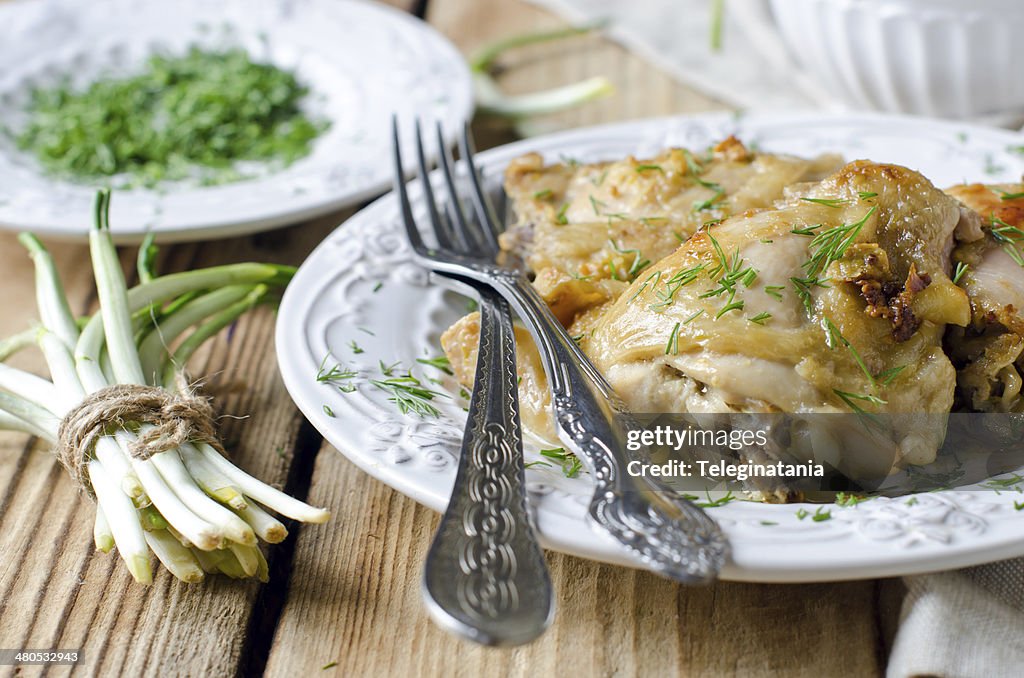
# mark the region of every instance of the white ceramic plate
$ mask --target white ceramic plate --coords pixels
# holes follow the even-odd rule
[[[285,382],[296,404],[326,438],[366,472],[436,510],[443,510],[452,486],[466,403],[448,377],[444,387],[454,398],[438,401],[440,418],[402,416],[384,394],[364,381],[379,374],[378,361],[416,366],[419,375],[443,376],[414,360],[439,354],[439,334],[466,311],[466,299],[433,283],[410,259],[393,196],[385,196],[340,227],[306,261],[285,294],[277,326],[277,353]],[[876,498],[852,507],[831,507],[831,520],[800,519],[801,509],[813,514],[820,505],[773,505],[736,501],[710,510],[731,539],[734,556],[722,575],[726,579],[757,581],[812,581],[889,576],[952,568],[1024,554],[1024,512],[1015,511],[1014,502],[1024,500],[1017,491],[958,490],[920,494],[913,500]],[[997,130],[914,118],[873,115],[830,117],[803,115],[742,117],[716,115],[652,120],[579,130],[528,140],[480,154],[479,161],[491,180],[498,180],[507,161],[527,151],[539,151],[551,162],[564,155],[585,161],[620,158],[629,153],[643,157],[671,144],[700,149],[732,133],[764,150],[805,155],[837,151],[849,159],[863,158],[900,163],[921,170],[941,187],[965,180],[990,181],[1019,179],[1024,170],[1024,137]],[[609,538],[588,528],[584,516],[591,488],[586,476],[566,480],[557,469],[535,467],[527,470],[528,488],[543,541],[550,548],[604,561],[635,565]],[[336,362],[359,371],[358,391],[346,394],[315,379],[325,356],[329,367]]]
[[[368,199],[386,189],[390,182],[390,117],[397,112],[406,123],[416,115],[432,116],[453,135],[472,112],[472,87],[466,63],[450,43],[423,22],[387,6],[353,0],[176,0],[170,3],[159,0],[22,0],[0,4],[0,122],[15,131],[24,123],[28,92],[70,74],[74,83],[86,84],[100,74],[136,72],[155,48],[181,54],[190,44],[243,46],[254,58],[293,70],[312,92],[307,101],[310,110],[332,122],[329,130],[317,139],[311,155],[280,171],[265,171],[255,179],[214,187],[174,183],[159,190],[119,191],[112,204],[112,228],[119,241],[139,240],[147,230],[154,230],[161,241],[208,239],[256,231],[298,221]],[[96,187],[79,185],[45,175],[31,156],[18,151],[8,135],[0,134],[0,226],[70,239],[86,237]]]

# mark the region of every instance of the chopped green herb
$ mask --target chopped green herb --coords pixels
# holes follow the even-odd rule
[[[680,322],[676,322],[671,332],[665,348],[665,354],[678,354],[678,334],[681,324]]]
[[[566,214],[569,204],[567,203],[563,203],[558,211],[556,215],[556,223],[559,225],[566,225],[568,221]]]
[[[955,284],[957,284],[969,267],[969,264],[961,261],[957,263],[957,264],[952,281]]]
[[[359,346],[355,340],[350,341],[349,346],[353,354],[359,354],[364,353],[364,349]]]
[[[874,198],[878,196],[878,192],[870,192],[860,191],[858,193],[860,200],[868,200]]]
[[[902,372],[907,368],[907,365],[903,365],[885,370],[876,376],[876,378],[883,386],[887,386]]]
[[[70,76],[58,85],[32,90],[27,123],[14,140],[20,148],[33,154],[48,172],[78,180],[93,181],[116,177],[121,185],[152,187],[167,181],[194,180],[204,185],[221,184],[248,178],[241,163],[264,163],[276,167],[287,166],[311,153],[314,140],[329,127],[328,122],[309,118],[302,110],[309,91],[291,71],[253,61],[243,48],[214,51],[192,46],[183,55],[153,54],[139,73],[124,77],[100,77],[84,88],[74,89]]]
[[[712,500],[709,492],[706,492],[707,501],[703,502],[697,502],[697,506],[701,508],[715,508],[723,506],[737,499],[730,490],[727,494],[717,499]]]
[[[868,379],[873,388],[876,386],[876,381],[874,376],[868,368],[859,353],[853,345],[844,337],[836,326],[828,317],[824,317],[822,323],[826,331],[826,345],[830,348],[835,348],[840,342],[848,349],[858,366]]]
[[[1014,501],[1014,507],[1016,511],[1019,511],[1024,510],[1024,502],[1022,502]]]
[[[716,320],[720,318],[727,313],[734,310],[742,310],[744,306],[744,302],[741,300],[739,301],[731,301],[724,306],[715,316]]]
[[[773,521],[762,520],[761,519],[760,524],[764,526],[774,526],[778,525],[778,523]]]
[[[372,291],[374,293],[378,292],[383,286],[383,282],[377,282],[373,288]]]
[[[780,292],[786,288],[783,286],[771,285],[773,286],[764,286],[764,292],[770,296],[774,297],[778,300],[782,300],[783,296]]]
[[[449,359],[445,356],[438,356],[438,357],[427,359],[420,358],[416,360],[416,362],[433,367],[449,375],[453,375]]]
[[[334,667],[338,665],[338,661],[333,661],[326,664],[322,667],[322,670],[326,670]]]
[[[802,201],[813,203],[833,208],[837,208],[849,204],[849,200],[843,199],[808,198],[801,198]]]
[[[534,199],[541,200],[546,200],[550,199],[553,195],[553,191],[550,189],[543,189],[545,190],[538,191],[533,194]]]
[[[881,399],[876,396],[868,394],[857,394],[833,389],[833,391],[851,410],[860,415],[870,415],[861,406],[857,404],[857,400],[868,402],[879,405],[887,404],[887,401]]]
[[[800,520],[804,520],[810,513],[806,510],[801,508],[796,511],[796,517]]]
[[[540,455],[558,462],[562,469],[563,475],[568,478],[573,478],[577,477],[582,469],[582,463],[574,454],[567,452],[564,448],[540,449]]]
[[[324,404],[323,406],[323,410],[326,415],[333,418],[335,415],[333,411],[328,405]]]
[[[550,463],[543,461],[535,461],[524,464],[524,468],[543,467],[551,467]]]
[[[444,393],[432,390],[423,385],[421,381],[408,372],[405,376],[388,378],[383,380],[369,380],[370,384],[390,394],[389,401],[395,403],[402,414],[414,413],[422,417],[429,416],[439,417],[440,411],[430,402],[439,397],[449,397]],[[385,372],[382,365],[382,370],[385,376],[390,376],[395,366]]]
[[[682,325],[687,325],[705,313],[704,309],[701,309],[683,321]]]
[[[760,325],[764,325],[768,319],[769,319],[773,316],[767,312],[763,312],[749,319],[751,323],[752,322]]]
[[[633,254],[633,261],[630,267],[626,273],[626,281],[633,281],[639,273],[645,268],[651,264],[650,260],[643,257],[640,249],[622,249],[612,240],[607,241],[615,253],[624,255],[629,254]]]
[[[869,499],[870,497],[846,493],[844,492],[839,492],[836,496],[835,502],[837,506],[848,507],[853,506]]]
[[[636,166],[636,172],[641,173],[647,171],[656,171],[664,173],[663,169],[660,165],[654,164],[641,164]]]
[[[374,332],[364,327],[357,327],[357,331],[358,330],[367,334],[371,336],[376,336]]]
[[[822,224],[816,224],[816,225],[793,228],[790,232],[799,235],[816,236],[816,230],[822,227]]]
[[[829,520],[832,518],[831,511],[829,510],[825,510],[824,507],[819,507],[812,516],[812,520],[815,522],[821,522]]]

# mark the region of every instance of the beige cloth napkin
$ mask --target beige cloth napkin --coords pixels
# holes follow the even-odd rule
[[[611,37],[687,84],[736,107],[770,109],[803,108],[836,109],[842,106],[802,74],[787,56],[785,47],[763,24],[763,0],[729,0],[722,51],[714,54],[710,49],[710,0],[529,0],[576,23],[608,20]],[[887,670],[888,678],[939,676],[943,678],[999,678],[1005,676],[1024,676],[1024,558],[958,571],[904,578],[908,589]]]
[[[909,592],[904,601],[899,625],[887,668],[888,678],[902,678],[922,676],[939,676],[943,678],[992,678],[1024,675],[1024,557],[951,572],[904,578]]]

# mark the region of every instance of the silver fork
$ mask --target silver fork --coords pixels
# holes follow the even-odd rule
[[[550,625],[554,614],[553,590],[545,560],[530,523],[526,494],[513,326],[509,304],[489,287],[473,280],[451,276],[474,288],[479,297],[480,331],[477,363],[455,483],[450,500],[426,559],[423,588],[428,610],[441,625],[472,640],[487,645],[518,645],[534,639]],[[497,234],[471,228],[456,199],[447,202],[447,214],[439,210],[429,183],[429,174],[418,122],[416,129],[418,163],[434,236],[441,248],[466,254],[497,252]],[[396,189],[406,195],[396,124],[393,120]],[[406,229],[420,237],[410,211],[404,211]],[[451,166],[445,143],[439,138],[443,167]]]
[[[654,571],[684,583],[704,583],[715,579],[729,553],[729,544],[717,524],[684,496],[647,477],[635,477],[626,472],[629,460],[650,458],[648,449],[627,456],[626,442],[629,431],[641,428],[604,378],[559,323],[522,272],[496,264],[494,248],[457,251],[447,247],[434,248],[426,246],[415,227],[412,209],[404,184],[397,188],[407,233],[418,261],[431,270],[485,283],[506,299],[529,329],[538,348],[549,382],[557,430],[562,443],[585,463],[596,486],[588,511],[594,522]],[[460,148],[467,170],[476,222],[471,230],[475,240],[496,243],[498,221],[473,160],[473,146],[467,126],[460,139]],[[441,144],[441,170],[449,194],[448,207],[459,226],[470,227],[470,223],[462,216],[455,177]],[[423,182],[428,204],[432,207],[435,200],[429,182]]]

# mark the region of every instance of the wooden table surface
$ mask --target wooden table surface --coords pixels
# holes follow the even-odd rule
[[[431,624],[420,600],[421,567],[438,515],[364,474],[320,438],[292,404],[277,371],[273,343],[274,314],[263,309],[242,319],[229,342],[221,336],[191,364],[192,373],[210,375],[213,384],[244,383],[222,400],[225,411],[252,418],[226,421],[222,431],[237,463],[255,475],[334,513],[328,525],[291,527],[287,542],[269,548],[270,582],[265,585],[212,576],[200,585],[185,585],[159,569],[151,588],[135,584],[116,555],[95,552],[92,540],[93,504],[78,492],[43,444],[16,434],[0,434],[0,648],[84,648],[85,657],[74,673],[88,675],[288,676],[673,675],[876,675],[882,672],[900,589],[894,581],[802,585],[719,584],[704,588],[685,588],[650,574],[549,552],[548,558],[558,598],[556,623],[539,641],[517,649],[487,649],[458,640]],[[603,73],[615,83],[615,94],[572,111],[535,120],[537,128],[557,129],[631,118],[717,109],[724,106],[681,85],[605,38],[590,36],[518,50],[503,61],[502,87],[518,93]],[[560,19],[518,0],[390,0],[392,4],[422,16],[468,54],[489,41],[517,32],[562,26]],[[159,263],[163,272],[244,260],[269,260],[297,265],[350,211],[270,233],[209,244],[164,247]],[[0,248],[3,294],[0,336],[27,328],[35,317],[31,263],[12,235],[1,234]],[[90,312],[95,299],[85,246],[51,243],[75,311]],[[475,121],[482,146],[506,141],[512,132],[489,120]],[[0,667],[0,675],[38,675],[39,667]],[[28,354],[13,361],[20,366],[42,371],[41,359]],[[70,669],[61,666],[48,674],[65,675]],[[123,252],[127,269],[135,252]]]

